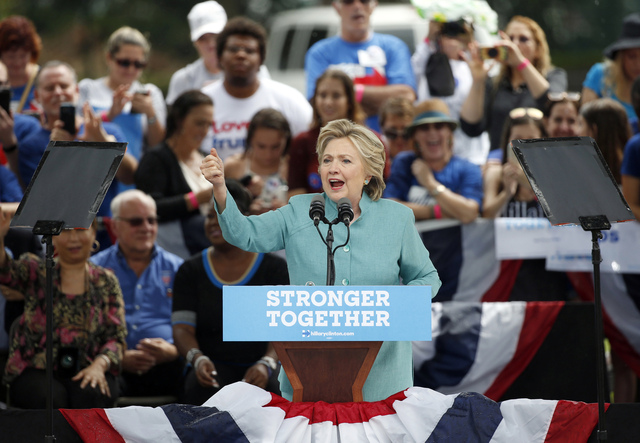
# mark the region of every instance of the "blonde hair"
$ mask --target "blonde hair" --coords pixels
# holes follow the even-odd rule
[[[528,17],[516,15],[512,18],[507,25],[506,29],[513,23],[517,22],[526,26],[531,32],[536,45],[536,55],[535,59],[530,61],[542,76],[546,77],[547,74],[552,68],[550,52],[545,33],[538,23]],[[500,80],[505,78],[510,79],[514,69],[505,63],[502,66],[500,74],[498,77]]]
[[[106,51],[109,55],[114,56],[120,50],[123,45],[132,45],[142,47],[145,58],[148,58],[151,47],[147,39],[139,30],[128,26],[123,26],[112,33],[107,42]]]
[[[365,127],[346,119],[338,119],[330,122],[321,129],[318,139],[317,146],[317,151],[319,164],[322,165],[322,157],[328,144],[335,139],[346,138],[352,143],[358,152],[363,162],[366,175],[371,175],[370,182],[362,188],[373,201],[379,200],[386,186],[384,182],[383,176],[386,160],[385,149],[381,141],[375,134]]]
[[[604,64],[604,83],[606,90],[602,92],[604,97],[610,97],[612,92],[620,99],[625,96],[625,87],[629,87],[633,80],[627,77],[624,70],[622,58],[622,50],[620,50],[615,53],[613,60],[609,59],[605,59]]]

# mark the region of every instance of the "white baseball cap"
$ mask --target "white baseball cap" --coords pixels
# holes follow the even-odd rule
[[[191,33],[191,40],[195,42],[203,35],[207,33],[219,34],[224,27],[227,21],[227,16],[223,7],[217,1],[207,1],[194,5],[188,15],[188,19]]]

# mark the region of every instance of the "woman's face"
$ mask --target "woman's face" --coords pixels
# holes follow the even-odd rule
[[[572,103],[566,102],[556,103],[552,108],[551,112],[546,122],[546,129],[550,137],[572,137],[577,135],[577,126],[578,114],[576,108]]]
[[[364,164],[357,149],[348,138],[339,138],[333,140],[328,143],[320,160],[320,173],[323,189],[331,200],[336,202],[345,197],[349,199],[353,208],[357,208],[362,195],[365,179],[371,178],[366,174]]]
[[[578,115],[577,126],[577,136],[586,136],[595,138],[595,132],[593,129],[587,122],[582,115]]]
[[[117,85],[129,84],[138,79],[147,63],[143,48],[141,46],[129,44],[123,44],[115,54],[107,54],[107,61],[109,69],[109,74],[111,81]]]
[[[254,131],[251,142],[251,159],[257,163],[260,167],[273,169],[277,171],[280,165],[281,158],[285,149],[287,140],[282,132],[276,129],[259,127]]]
[[[3,51],[0,57],[0,61],[5,65],[10,78],[20,74],[24,75],[31,58],[31,53],[25,49],[21,48],[12,49]]]
[[[201,104],[192,108],[183,119],[179,132],[181,143],[183,143],[194,150],[199,148],[208,131],[212,124],[213,118],[213,106],[205,104]]]
[[[326,78],[319,83],[315,98],[315,106],[322,121],[322,125],[337,119],[347,118],[348,110],[348,99],[342,82],[334,78]]]
[[[60,261],[66,264],[75,264],[85,262],[90,257],[93,244],[95,240],[95,232],[93,228],[87,229],[77,229],[63,230],[60,235],[53,237],[52,241]]]
[[[452,138],[453,136],[451,128],[447,123],[439,122],[421,125],[415,128],[413,138],[419,150],[420,157],[427,162],[448,161],[452,153]]]
[[[515,21],[510,23],[506,28],[506,32],[509,37],[518,47],[523,56],[532,62],[536,61],[538,57],[538,48],[532,32],[528,26],[523,23]]]
[[[223,238],[221,229],[218,220],[216,211],[214,205],[212,205],[205,219],[204,230],[205,228],[205,234],[208,239],[213,246],[219,246],[228,244],[224,238]]]
[[[633,48],[621,50],[622,64],[624,73],[627,78],[631,82],[640,75],[640,48]]]

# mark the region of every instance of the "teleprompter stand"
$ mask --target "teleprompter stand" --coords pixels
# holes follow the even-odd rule
[[[571,137],[565,138],[522,140],[512,140],[512,148],[530,183],[547,217],[552,225],[579,225],[586,231],[590,231],[592,235],[592,260],[594,272],[594,293],[597,367],[598,405],[599,416],[597,435],[598,441],[607,440],[604,405],[606,396],[605,389],[605,372],[600,284],[600,264],[602,260],[598,242],[602,237],[601,231],[611,229],[611,222],[622,222],[635,219],[600,151],[594,140],[589,137]]]
[[[45,257],[46,271],[45,301],[46,309],[46,367],[47,389],[46,401],[47,417],[45,442],[56,442],[53,427],[53,271],[54,266],[52,237],[61,233],[63,229],[88,229],[92,223],[124,155],[126,143],[63,142],[51,141],[46,149],[11,223],[12,227],[32,228],[32,233],[42,236],[42,240],[46,245]]]

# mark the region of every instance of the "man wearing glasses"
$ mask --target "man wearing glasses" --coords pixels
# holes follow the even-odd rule
[[[127,327],[127,346],[122,363],[123,370],[120,381],[121,396],[140,396],[177,395],[181,383],[182,366],[177,349],[173,343],[171,320],[172,304],[172,291],[174,276],[183,260],[155,244],[158,230],[156,210],[156,204],[153,198],[139,190],[134,189],[121,192],[111,203],[113,231],[117,237],[117,244],[91,257],[91,261],[113,271],[120,283],[125,303],[125,315]]]
[[[307,76],[307,98],[313,97],[316,80],[327,68],[338,68],[348,73],[354,79],[356,98],[368,115],[367,126],[375,130],[379,130],[377,115],[382,104],[388,99],[395,96],[402,96],[414,102],[416,86],[410,60],[411,55],[407,46],[397,37],[373,32],[370,26],[370,17],[377,5],[377,0],[334,0],[333,5],[341,19],[339,35],[319,41],[310,48],[305,59],[305,69]]]

